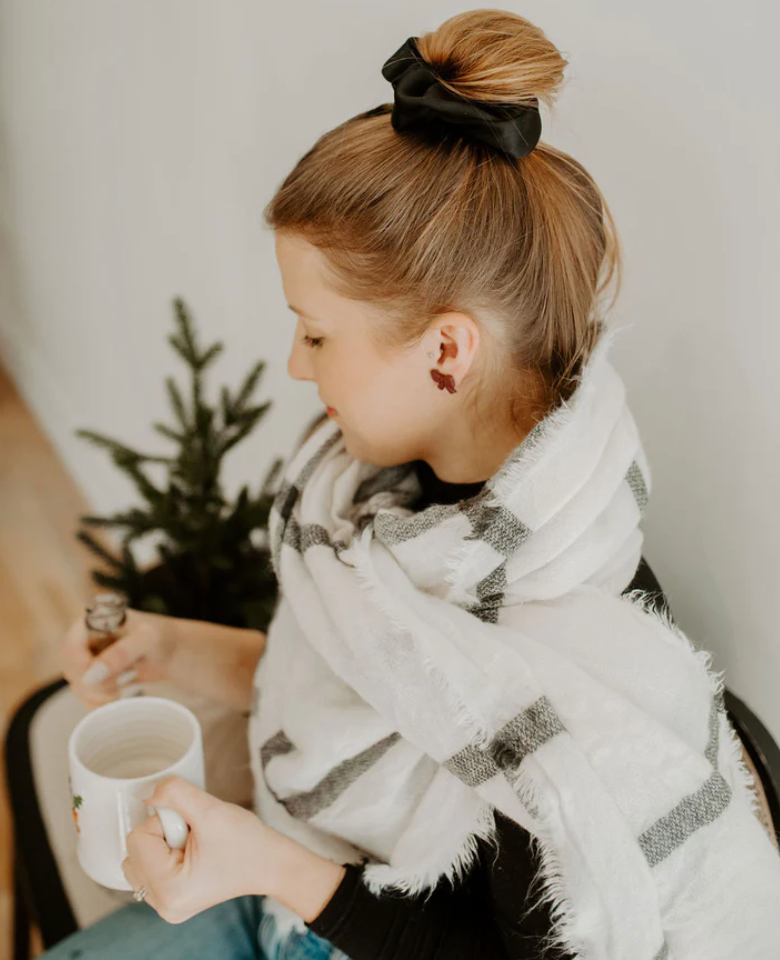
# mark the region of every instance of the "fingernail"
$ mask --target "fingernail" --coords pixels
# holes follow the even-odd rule
[[[110,674],[110,670],[104,662],[98,661],[90,666],[83,676],[81,681],[86,685],[94,685],[99,683],[106,679]]]
[[[143,693],[143,686],[139,683],[132,683],[122,687],[119,694],[120,698],[127,698],[142,695]]]
[[[130,669],[118,675],[116,681],[119,686],[122,686],[130,682],[136,678],[138,674],[138,669]]]

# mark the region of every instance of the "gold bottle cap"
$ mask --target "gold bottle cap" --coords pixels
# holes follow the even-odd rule
[[[85,612],[85,622],[88,628],[104,632],[115,630],[125,622],[126,618],[127,600],[123,595],[113,592],[106,592],[95,595],[87,606]]]

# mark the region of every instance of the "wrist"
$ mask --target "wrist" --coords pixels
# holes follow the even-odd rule
[[[272,873],[270,895],[302,917],[305,922],[310,923],[320,915],[339,887],[346,873],[345,867],[317,854],[286,835],[273,830],[273,858],[274,868]]]

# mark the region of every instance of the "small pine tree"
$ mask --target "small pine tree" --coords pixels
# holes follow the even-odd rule
[[[249,404],[266,362],[256,363],[235,395],[223,386],[218,410],[204,399],[204,373],[224,348],[220,341],[200,351],[189,312],[181,298],[173,299],[177,332],[167,339],[191,370],[190,401],[188,405],[173,378],[166,378],[167,392],[175,418],[174,427],[155,422],[155,430],[179,446],[171,457],[142,454],[91,430],[77,430],[75,434],[109,451],[115,464],[130,477],[146,504],[107,517],[81,516],[82,527],[108,527],[122,529],[121,556],[115,556],[83,528],[76,537],[108,565],[111,571],[93,570],[90,575],[97,585],[125,594],[130,607],[169,615],[266,630],[279,592],[268,549],[268,517],[283,459],[276,458],[255,498],[244,485],[233,505],[227,503],[218,479],[223,457],[252,431],[273,403]],[[149,570],[140,571],[130,546],[135,539],[151,533],[162,534],[157,546],[160,562]],[[166,464],[167,481],[157,487],[142,470],[145,463]]]

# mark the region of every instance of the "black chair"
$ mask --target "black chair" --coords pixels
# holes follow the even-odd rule
[[[68,684],[63,677],[32,692],[19,706],[12,718],[5,737],[6,779],[13,821],[15,910],[14,917],[14,960],[28,960],[30,923],[34,922],[40,932],[44,948],[48,949],[79,928],[60,875],[60,866],[50,844],[35,785],[30,729],[37,712],[49,698],[58,694]],[[780,750],[763,724],[740,698],[726,690],[725,699],[728,715],[742,741],[754,768],[765,810],[764,824],[780,840]],[[643,556],[634,578],[624,592],[636,588],[648,591],[654,603],[669,606],[658,581]]]
[[[728,716],[740,739],[753,767],[754,773],[759,779],[768,810],[767,827],[774,831],[778,847],[780,847],[780,748],[762,722],[744,702],[729,690],[724,689],[724,700]]]
[[[13,824],[14,923],[13,938],[14,947],[13,960],[28,960],[30,951],[30,922],[38,928],[45,950],[76,930],[78,926],[64,888],[39,805],[34,779],[29,733],[35,713],[48,698],[67,685],[66,678],[62,677],[37,689],[24,700],[13,715],[5,736],[5,754],[6,782]]]

